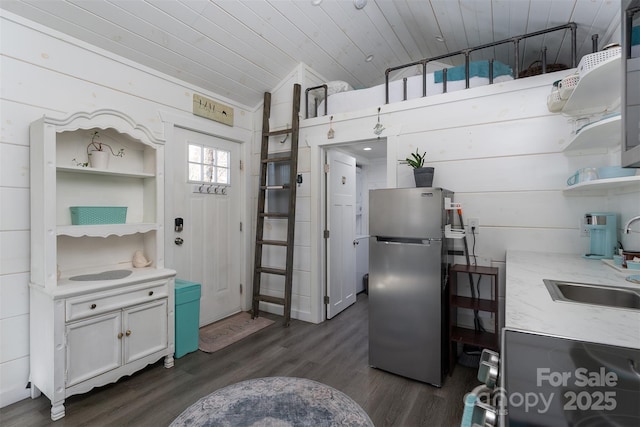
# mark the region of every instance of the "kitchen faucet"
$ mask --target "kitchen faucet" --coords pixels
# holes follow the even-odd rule
[[[629,234],[630,232],[630,225],[634,222],[638,220],[640,220],[640,216],[636,216],[636,217],[631,218],[626,224],[624,228],[624,232],[625,234]]]

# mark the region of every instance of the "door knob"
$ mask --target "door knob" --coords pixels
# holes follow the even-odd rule
[[[132,332],[129,330],[127,330],[125,334],[127,337],[131,335]]]
[[[184,242],[183,238],[177,237],[174,241],[176,245],[181,246]]]

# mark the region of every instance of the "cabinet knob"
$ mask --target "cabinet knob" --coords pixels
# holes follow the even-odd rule
[[[118,339],[122,339],[123,335],[123,333],[121,332],[119,333],[118,333],[117,337]]]
[[[127,337],[131,335],[131,331],[129,330],[127,330],[125,334]]]
[[[148,295],[151,296],[154,294],[154,291],[149,291]]]
[[[93,304],[91,304],[90,309],[92,309],[92,310],[96,308],[97,306],[95,303]]]

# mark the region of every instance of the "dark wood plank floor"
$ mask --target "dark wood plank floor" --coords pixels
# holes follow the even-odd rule
[[[65,401],[66,417],[54,423],[50,421],[50,402],[44,395],[37,399],[26,399],[4,408],[0,409],[0,423],[3,427],[18,426],[166,426],[184,410],[200,398],[220,388],[242,380],[270,376],[291,376],[308,378],[331,386],[347,394],[365,409],[376,426],[458,426],[462,415],[464,394],[477,385],[475,369],[457,366],[452,376],[447,378],[443,387],[438,388],[368,367],[368,303],[366,294],[359,294],[357,303],[333,319],[318,325],[292,320],[289,328],[282,328],[279,316],[262,313],[265,317],[273,318],[276,323],[231,346],[212,354],[197,351],[177,359],[174,368],[165,369],[161,361],[129,377],[122,378],[118,383],[95,389],[88,393],[71,397]]]

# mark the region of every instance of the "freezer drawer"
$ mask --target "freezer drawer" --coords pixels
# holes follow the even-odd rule
[[[442,290],[441,257],[442,241],[432,241],[426,244],[387,242],[370,239],[369,302],[369,362],[371,366],[407,377],[439,386],[442,381]]]

